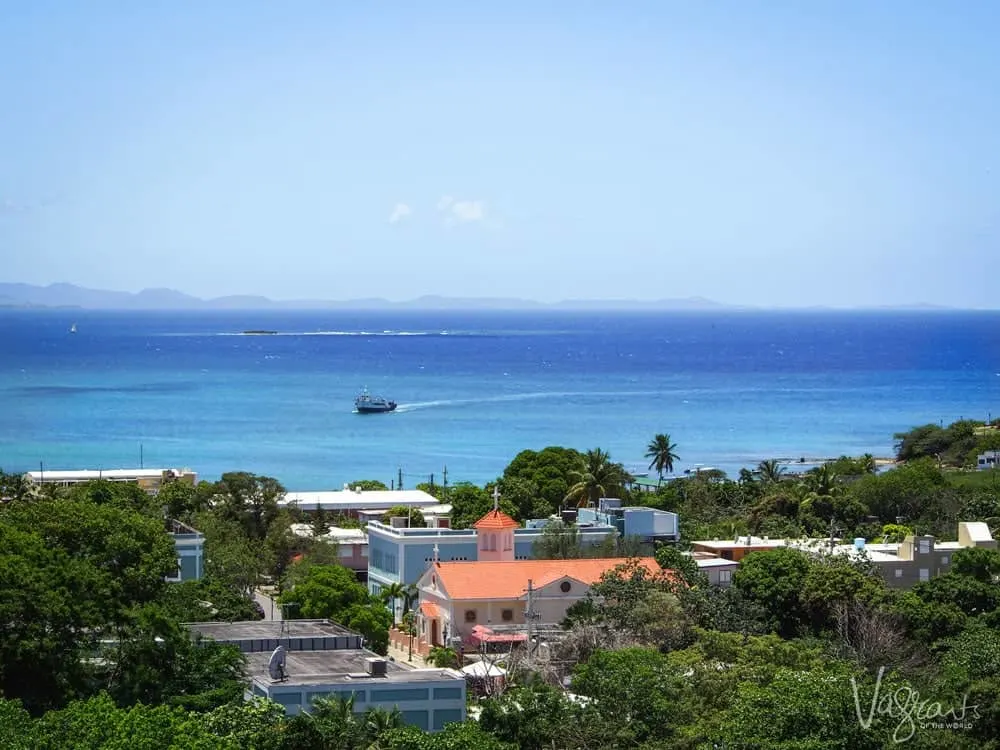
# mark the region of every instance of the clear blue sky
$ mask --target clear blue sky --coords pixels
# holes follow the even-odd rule
[[[244,292],[279,298],[318,297],[513,296],[538,299],[707,297],[731,303],[784,306],[930,303],[997,307],[1000,241],[1000,5],[989,2],[512,2],[45,2],[3,3],[0,17],[0,281],[61,282],[123,290],[165,285],[204,297]]]

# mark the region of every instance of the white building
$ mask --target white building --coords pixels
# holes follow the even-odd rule
[[[984,470],[996,468],[1000,468],[1000,450],[991,450],[979,455],[977,459],[977,469]]]
[[[307,512],[322,509],[327,512],[356,516],[359,511],[384,510],[400,506],[420,509],[439,505],[441,501],[423,490],[369,490],[353,489],[346,485],[343,490],[329,491],[288,492],[278,503],[280,507],[294,507]]]

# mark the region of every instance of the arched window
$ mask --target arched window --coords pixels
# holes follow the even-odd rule
[[[512,550],[512,537],[513,536],[511,532],[505,532],[504,537],[504,550]]]
[[[496,534],[492,532],[490,535],[489,550],[494,551],[497,549]]]

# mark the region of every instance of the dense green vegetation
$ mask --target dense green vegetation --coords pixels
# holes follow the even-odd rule
[[[467,528],[492,507],[495,488],[503,510],[517,519],[536,518],[615,494],[630,502],[680,513],[683,543],[642,550],[627,538],[581,549],[576,529],[553,523],[536,546],[535,555],[554,558],[597,554],[624,558],[565,618],[563,636],[532,660],[511,656],[512,687],[478,700],[479,717],[434,735],[401,725],[396,712],[357,713],[345,702],[324,702],[311,714],[288,719],[276,703],[242,701],[242,657],[234,649],[191,640],[181,621],[259,617],[250,595],[264,581],[275,585],[290,617],[331,617],[363,633],[371,647],[383,651],[393,615],[384,605],[399,601],[409,610],[415,592],[392,586],[376,601],[337,560],[335,544],[292,535],[289,525],[308,520],[317,536],[342,519],[278,508],[284,489],[275,479],[234,471],[215,483],[167,485],[155,499],[128,485],[97,482],[67,490],[38,489],[18,476],[0,476],[0,747],[25,748],[440,749],[698,748],[816,750],[839,748],[1000,748],[1000,551],[976,549],[956,552],[950,571],[905,591],[889,590],[870,565],[783,549],[749,554],[727,588],[711,587],[683,549],[687,541],[749,533],[781,538],[811,535],[897,540],[914,531],[952,540],[959,521],[982,520],[1000,535],[1000,472],[965,472],[971,454],[991,447],[997,431],[964,421],[948,427],[925,426],[897,436],[900,462],[881,474],[872,456],[845,457],[804,472],[768,460],[734,478],[708,471],[669,480],[679,450],[666,432],[656,435],[645,448],[660,481],[651,491],[628,490],[631,477],[604,451],[553,447],[519,453],[494,484],[421,487],[453,505],[453,525]],[[200,529],[206,535],[206,579],[180,584],[163,582],[176,563],[163,521],[164,512]],[[664,572],[650,573],[630,557],[652,552]],[[454,665],[455,651],[439,649],[433,662]]]

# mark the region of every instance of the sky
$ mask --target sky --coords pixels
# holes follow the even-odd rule
[[[203,297],[254,293],[278,299],[414,298],[425,294],[536,299],[657,299],[699,296],[733,304],[769,306],[933,304],[997,308],[996,270],[1000,263],[1000,5],[989,2],[798,2],[446,2],[87,2],[0,2],[0,281],[73,284],[126,291],[165,286]]]

